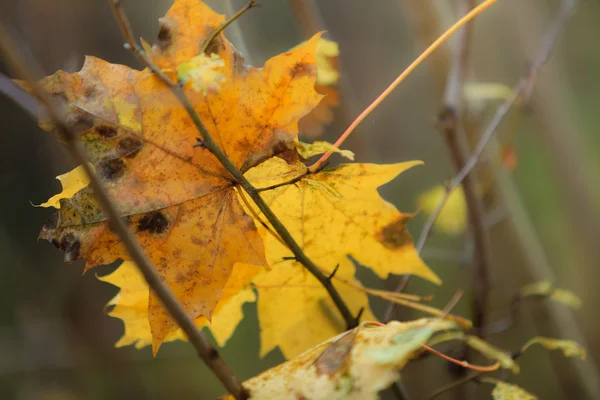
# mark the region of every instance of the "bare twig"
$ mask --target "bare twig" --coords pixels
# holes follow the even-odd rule
[[[425,223],[416,244],[417,251],[421,252],[430,234],[437,219],[453,191],[458,188],[477,165],[482,157],[483,153],[502,121],[519,98],[528,99],[537,77],[543,66],[549,58],[554,44],[574,8],[574,1],[565,1],[555,20],[549,30],[537,55],[528,72],[513,88],[510,94],[499,107],[482,134],[472,154],[466,161],[460,170],[446,187],[447,189],[443,197]],[[396,288],[396,291],[402,291],[408,282],[409,277],[405,277]]]
[[[231,175],[233,179],[251,198],[277,233],[294,255],[295,259],[305,267],[324,287],[344,319],[349,330],[357,326],[357,319],[352,314],[334,286],[321,271],[319,267],[307,256],[285,227],[262,198],[258,190],[250,183],[216,143],[198,115],[181,86],[174,82],[154,65],[134,38],[128,19],[118,0],[109,0],[112,6],[129,48],[138,58],[147,67],[168,86],[187,112],[200,134],[206,148],[211,151],[223,166]]]
[[[204,43],[201,49],[200,54],[204,53],[215,38],[219,34],[225,29],[232,23],[240,17],[246,12],[252,8],[258,6],[257,0],[250,0],[248,4],[242,8],[231,17],[225,21],[216,29],[211,33]]]
[[[169,288],[163,281],[153,265],[148,259],[134,236],[130,231],[104,189],[88,162],[83,145],[77,139],[77,135],[67,124],[61,110],[58,109],[50,97],[35,80],[43,74],[30,71],[28,66],[38,66],[31,60],[25,61],[20,54],[19,47],[10,38],[4,26],[0,25],[0,48],[8,64],[14,73],[28,81],[31,86],[33,94],[44,106],[49,117],[63,136],[73,157],[77,163],[82,165],[90,180],[91,185],[104,211],[111,223],[111,227],[118,235],[129,254],[144,276],[149,286],[157,296],[196,349],[199,355],[232,395],[239,400],[249,399],[249,392],[244,389],[227,363],[219,356],[218,352],[209,342],[207,338],[196,326],[193,320],[185,311]]]

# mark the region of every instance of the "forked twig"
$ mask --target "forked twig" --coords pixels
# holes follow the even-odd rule
[[[67,124],[61,110],[57,108],[50,97],[35,80],[43,74],[38,73],[37,63],[30,60],[25,61],[20,54],[19,47],[11,40],[7,29],[0,24],[0,48],[7,62],[13,73],[28,81],[34,95],[46,109],[47,114],[64,138],[72,156],[78,164],[82,165],[90,180],[91,185],[104,211],[111,223],[111,227],[118,235],[129,254],[145,278],[148,284],[183,331],[202,359],[234,397],[239,400],[245,400],[249,398],[249,392],[245,390],[227,363],[220,357],[218,352],[209,342],[207,338],[196,326],[193,320],[180,304],[170,289],[162,280],[152,263],[145,255],[140,245],[123,220],[89,164],[84,147],[78,139],[76,134]],[[29,65],[36,69],[36,74],[29,70]]]
[[[135,40],[130,24],[119,0],[109,0],[113,9],[129,48],[143,64],[149,68],[160,79],[168,86],[187,112],[200,134],[204,145],[219,161],[231,175],[233,179],[251,198],[277,233],[294,255],[295,259],[303,265],[324,287],[341,314],[348,328],[351,329],[358,325],[356,320],[336,289],[319,268],[304,252],[287,229],[281,222],[262,198],[259,192],[245,177],[216,143],[195,110],[180,84],[174,82],[155,65],[141,47]]]

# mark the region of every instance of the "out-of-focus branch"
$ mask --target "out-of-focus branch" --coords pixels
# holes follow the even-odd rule
[[[145,278],[149,286],[161,301],[180,328],[184,331],[190,342],[196,349],[199,355],[232,395],[239,400],[245,400],[249,398],[249,393],[243,387],[227,363],[219,356],[218,352],[209,342],[207,338],[196,326],[193,320],[186,312],[170,289],[162,280],[156,269],[151,262],[145,255],[140,245],[125,223],[89,164],[84,147],[79,141],[76,134],[66,122],[62,110],[58,109],[48,94],[36,81],[42,75],[33,60],[26,61],[22,58],[18,49],[25,46],[19,46],[10,38],[8,30],[0,24],[0,49],[10,68],[15,74],[28,81],[31,86],[33,94],[45,108],[47,116],[55,125],[65,140],[73,158],[82,165],[90,180],[91,185],[106,215],[111,222],[111,228],[116,232],[132,259],[136,264]],[[36,73],[30,71],[30,65],[35,69]]]

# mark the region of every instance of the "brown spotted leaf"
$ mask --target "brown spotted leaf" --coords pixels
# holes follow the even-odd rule
[[[236,194],[235,184],[220,163],[208,150],[195,146],[200,136],[187,113],[162,82],[147,70],[139,71],[88,56],[81,71],[73,74],[61,71],[42,80],[41,84],[66,110],[68,123],[80,134],[98,176],[121,214],[137,237],[148,256],[191,316],[210,318],[236,263],[265,265],[264,246],[252,220],[241,207]],[[274,57],[261,68],[244,67],[242,58],[221,33],[209,47],[207,53],[215,55],[223,62],[215,63],[215,56],[198,58],[198,53],[209,34],[223,22],[224,16],[215,13],[198,0],[177,0],[162,21],[158,39],[151,52],[153,61],[174,79],[181,64],[197,66],[203,59],[213,63],[204,70],[213,73],[213,67],[218,69],[219,82],[203,92],[192,79],[183,86],[195,109],[218,144],[238,168],[244,171],[292,145],[297,136],[297,122],[318,103],[322,96],[314,91],[316,76],[315,57],[316,37],[289,52]],[[45,224],[40,236],[64,251],[66,262],[85,259],[87,269],[122,259],[130,259],[103,213],[89,186],[60,203],[60,211]],[[177,327],[152,293],[149,302],[149,319],[155,351],[167,335]],[[42,118],[39,125],[45,130],[57,132],[51,123]]]

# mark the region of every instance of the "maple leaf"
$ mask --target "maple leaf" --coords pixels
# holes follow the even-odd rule
[[[385,325],[377,323],[365,322],[356,329],[336,336],[308,350],[292,360],[264,372],[259,375],[243,383],[250,392],[250,399],[302,398],[313,399],[378,399],[378,392],[386,388],[398,379],[398,371],[413,357],[420,351],[421,347],[433,333],[439,330],[451,328],[453,324],[446,321],[423,319],[402,323],[393,321]]]
[[[265,265],[263,244],[250,217],[246,215],[237,198],[235,183],[219,161],[208,150],[196,146],[199,135],[187,112],[161,81],[147,70],[140,71],[87,56],[82,71],[72,74],[61,71],[42,80],[40,85],[65,107],[68,123],[78,132],[99,177],[116,207],[134,232],[145,252],[185,309],[194,318],[200,316],[211,317],[235,264]],[[214,64],[207,71],[220,73],[218,84],[205,92],[198,92],[194,73],[183,89],[218,145],[241,171],[245,171],[284,149],[297,138],[297,121],[317,104],[322,97],[314,89],[316,77],[315,52],[318,35],[304,44],[269,60],[262,69],[243,66],[243,58],[220,33],[207,49],[207,54],[215,54],[224,62],[215,64],[213,56],[205,58]],[[86,187],[69,199],[60,199],[60,210],[44,225],[40,236],[65,251],[65,261],[86,260],[85,270],[120,259],[129,260],[129,256],[114,233],[91,189]],[[176,74],[180,65],[190,63],[197,69],[202,58],[196,58],[206,39],[225,19],[197,0],[176,0],[161,23],[158,39],[150,54],[153,62],[167,73]],[[152,292],[148,306],[154,353],[176,325]],[[51,122],[43,117],[39,123],[43,129],[57,133]]]
[[[152,339],[148,317],[148,303],[149,287],[136,265],[132,262],[126,261],[110,274],[97,277],[102,281],[109,283],[120,288],[119,292],[106,306],[111,308],[107,315],[123,320],[124,325],[124,334],[114,346],[118,347],[133,345],[139,349],[152,344]],[[224,346],[243,317],[242,305],[247,302],[254,302],[257,298],[252,290],[242,290],[249,285],[253,277],[261,271],[262,267],[240,264],[236,264],[224,288],[220,299],[210,321],[205,317],[199,317],[194,321],[198,327],[208,327],[212,333],[219,346]],[[164,343],[176,340],[186,340],[185,335],[181,329],[177,329],[166,336]]]
[[[334,282],[352,312],[357,313],[362,307],[365,318],[372,318],[367,295],[355,278],[355,265],[348,258],[349,254],[361,264],[371,268],[380,278],[387,278],[389,274],[414,274],[439,284],[439,279],[422,261],[417,253],[405,224],[413,215],[400,213],[395,207],[381,198],[376,189],[419,162],[410,162],[388,165],[362,164],[345,164],[331,170],[303,176],[307,169],[301,163],[290,165],[278,158],[273,158],[247,172],[246,177],[258,187],[270,187],[303,175],[299,181],[262,192],[262,197],[311,259],[329,276],[337,265]],[[254,279],[259,292],[258,314],[261,331],[261,356],[278,346],[286,357],[290,358],[341,330],[344,325],[337,321],[327,293],[299,263],[291,259],[292,253],[260,224],[259,231],[264,238],[267,260],[272,269]],[[260,215],[257,209],[251,215]]]

